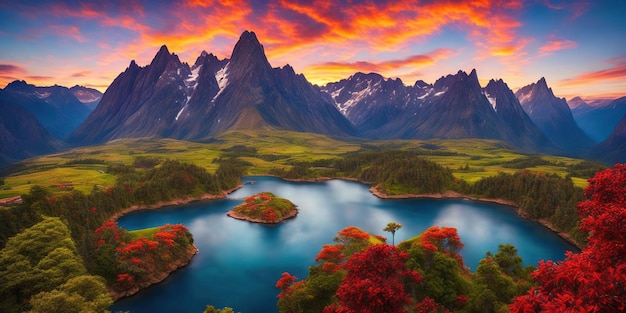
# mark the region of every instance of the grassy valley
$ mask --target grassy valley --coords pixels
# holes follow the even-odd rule
[[[553,173],[563,177],[569,174],[576,186],[585,187],[587,178],[603,167],[582,160],[565,157],[544,155],[532,157],[540,158],[543,162],[530,162],[524,167],[522,161],[531,157],[510,149],[498,141],[473,139],[458,140],[446,139],[417,140],[367,141],[346,142],[316,134],[270,130],[264,131],[240,131],[227,133],[210,142],[202,143],[181,141],[170,139],[122,139],[113,141],[101,146],[82,147],[59,153],[21,161],[4,172],[5,185],[0,186],[0,198],[27,193],[34,184],[49,187],[55,192],[65,192],[72,189],[88,192],[96,186],[112,186],[117,177],[107,172],[108,165],[117,163],[132,164],[138,156],[162,159],[173,159],[199,166],[213,172],[219,167],[215,159],[234,157],[247,163],[246,175],[264,175],[277,168],[288,170],[298,163],[342,158],[345,153],[363,150],[398,150],[413,151],[427,159],[450,169],[455,177],[471,183],[501,173],[514,173],[523,168],[534,172]],[[575,165],[591,169],[587,175],[574,172]]]

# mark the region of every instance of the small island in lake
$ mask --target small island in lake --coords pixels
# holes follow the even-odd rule
[[[277,224],[289,218],[295,217],[298,212],[296,205],[286,199],[275,196],[272,192],[262,192],[248,197],[244,199],[244,203],[233,208],[231,211],[227,212],[227,215],[236,219],[246,220],[252,222],[270,224]]]

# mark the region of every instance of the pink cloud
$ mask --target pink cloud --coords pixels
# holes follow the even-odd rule
[[[601,81],[612,80],[619,80],[626,81],[626,62],[623,62],[616,64],[612,67],[607,69],[597,71],[587,72],[576,76],[570,79],[561,80],[560,85],[564,86],[581,85],[585,85],[597,83]]]
[[[22,74],[26,72],[26,70],[22,67],[18,65],[12,64],[0,64],[0,75],[13,74]]]
[[[544,55],[549,54],[556,51],[570,49],[577,47],[577,43],[575,41],[569,40],[549,40],[545,45],[539,48],[540,54]]]

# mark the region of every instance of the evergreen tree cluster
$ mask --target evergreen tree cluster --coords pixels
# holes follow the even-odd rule
[[[529,217],[535,219],[546,219],[557,228],[571,234],[580,242],[584,242],[586,235],[578,230],[579,219],[576,206],[583,198],[582,189],[575,186],[570,177],[561,177],[555,174],[534,173],[526,170],[510,174],[500,173],[499,175],[481,179],[471,187],[471,193],[481,197],[507,199],[516,202]]]
[[[378,185],[381,190],[390,194],[407,194],[436,193],[451,189],[463,188],[456,184],[460,182],[454,178],[451,171],[447,168],[421,157],[419,153],[412,151],[388,150],[386,151],[362,151],[348,154],[342,159],[336,161],[334,165],[338,173]]]

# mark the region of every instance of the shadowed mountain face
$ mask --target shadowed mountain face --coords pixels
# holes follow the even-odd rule
[[[504,81],[500,80],[491,80],[484,89],[484,94],[492,105],[501,121],[509,128],[508,141],[519,147],[533,147],[536,151],[549,152],[558,152],[552,148],[553,146],[548,138],[537,126],[526,113],[512,91]]]
[[[72,135],[69,140],[73,144],[85,144],[102,143],[116,138],[156,136],[190,140],[202,140],[230,130],[271,128],[311,132],[343,137],[356,134],[349,121],[337,111],[329,97],[311,84],[301,75],[296,75],[291,67],[272,68],[266,58],[262,47],[253,32],[244,32],[235,46],[230,59],[220,60],[204,51],[192,67],[182,62],[163,45],[149,66],[139,68],[133,60],[127,69],[115,79],[104,95],[99,105],[86,121]]]
[[[502,80],[493,81],[483,90],[478,81],[475,69],[470,74],[460,71],[456,74],[443,77],[431,85],[419,80],[412,86],[406,86],[399,80],[385,79],[377,74],[367,74],[357,73],[348,79],[326,85],[323,90],[332,96],[338,108],[357,128],[366,137],[385,139],[474,138],[500,139],[514,147],[534,152],[555,150],[548,139],[534,124],[523,110],[512,92]]]
[[[584,154],[593,146],[593,142],[578,126],[574,119],[565,99],[555,97],[552,91],[548,86],[544,78],[541,78],[538,82],[529,85],[522,88],[515,93],[525,111],[537,126],[546,134],[553,144],[566,151],[580,155]]]
[[[577,107],[572,112],[577,123],[594,141],[599,142],[606,140],[611,134],[620,121],[626,114],[626,97],[622,97],[596,107],[582,105]]]
[[[595,147],[593,149],[590,156],[595,159],[601,160],[611,166],[616,163],[626,163],[626,116],[624,116],[607,139]]]
[[[0,90],[0,123],[0,168],[4,167],[12,162],[37,155],[48,154],[56,151],[62,147],[61,143],[52,137],[46,130],[28,110],[16,104],[20,100],[4,90]]]
[[[39,87],[29,84],[24,81],[14,81],[5,87],[4,91],[11,95],[13,103],[22,107],[31,112],[40,123],[55,137],[59,139],[64,139],[86,119],[92,110],[87,104],[80,100],[75,96],[76,88],[73,90],[61,86]],[[91,94],[91,103],[99,101],[98,96],[98,90],[82,90],[85,95],[87,91]]]

